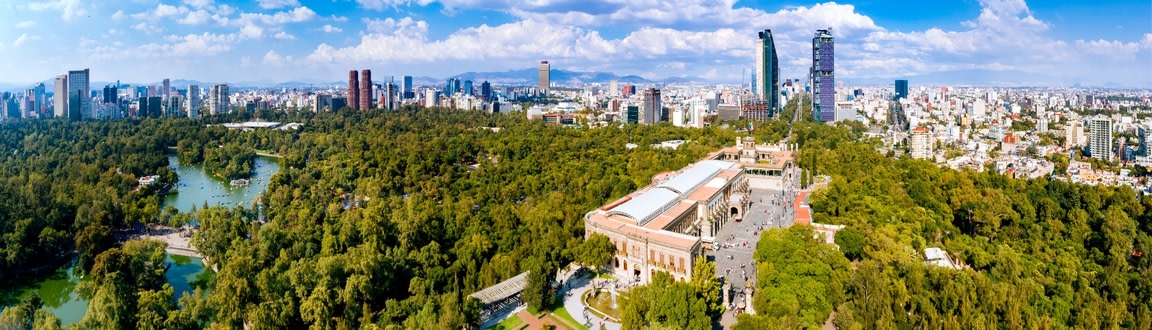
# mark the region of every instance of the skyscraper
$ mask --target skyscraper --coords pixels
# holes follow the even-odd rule
[[[661,94],[660,89],[653,88],[649,88],[644,90],[642,95],[640,112],[638,122],[642,124],[653,124],[662,121],[663,113],[662,115]]]
[[[162,99],[165,104],[168,104],[171,93],[171,88],[170,79],[166,78],[164,78],[162,83],[162,87],[161,94]]]
[[[212,85],[209,96],[209,110],[212,115],[225,114],[230,112],[229,86],[225,84],[221,84],[217,85]]]
[[[481,84],[481,94],[480,94],[483,100],[487,101],[491,100],[492,96],[492,92],[491,85],[488,81],[483,81]]]
[[[413,76],[403,76],[402,83],[403,99],[411,99],[416,97],[413,90]]]
[[[767,29],[758,33],[756,72],[756,88],[754,92],[763,100],[767,102],[767,108],[769,116],[773,115],[779,108],[780,87],[779,78],[779,66],[778,59],[771,30]]]
[[[539,65],[538,72],[539,81],[538,84],[538,89],[542,95],[547,96],[550,88],[550,65],[548,61],[541,61]]]
[[[812,115],[818,122],[830,122],[835,120],[835,87],[834,64],[834,46],[831,28],[817,30],[812,40],[813,65],[810,72],[813,95],[812,100]]]
[[[908,96],[908,80],[895,80],[895,94],[894,99],[897,100],[909,97]]]
[[[83,70],[73,70],[68,72],[68,109],[67,116],[74,120],[78,120],[92,116],[91,108],[90,81],[89,82],[90,72],[88,68]]]
[[[468,96],[474,95],[474,86],[472,81],[470,80],[465,80],[463,83],[463,91],[464,95],[470,95]]]
[[[368,69],[362,69],[360,77],[360,97],[359,104],[362,110],[369,110],[374,108],[373,97],[374,96],[372,92],[373,88],[371,76],[371,71]]]
[[[359,102],[359,98],[360,94],[359,89],[359,85],[358,72],[355,70],[351,70],[349,73],[348,88],[348,107],[354,110],[360,110]]]
[[[200,99],[200,90],[198,85],[189,85],[187,92],[187,103],[188,107],[187,112],[188,117],[194,119],[199,117]]]
[[[1090,119],[1090,139],[1089,146],[1092,159],[1093,158],[1109,161],[1112,160],[1112,125],[1111,121],[1108,117],[1098,116]]]
[[[38,118],[44,118],[48,115],[46,113],[48,105],[47,106],[48,101],[46,97],[46,87],[43,83],[39,83],[32,89],[34,90],[35,100],[34,112]]]

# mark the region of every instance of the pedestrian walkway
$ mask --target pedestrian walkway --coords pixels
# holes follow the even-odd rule
[[[575,320],[590,329],[599,329],[602,323],[605,329],[613,330],[617,330],[621,329],[621,324],[608,321],[598,317],[586,308],[581,300],[584,293],[592,289],[591,273],[578,278],[570,278],[566,283],[569,288],[561,290],[564,298],[564,307]]]

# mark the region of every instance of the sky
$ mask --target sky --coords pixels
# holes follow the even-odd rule
[[[533,68],[541,59],[551,61],[553,69],[633,74],[647,78],[694,77],[727,82],[749,81],[754,65],[757,30],[772,29],[784,77],[803,78],[811,62],[811,38],[816,29],[832,28],[836,44],[836,76],[845,79],[896,78],[965,70],[1009,71],[1039,74],[1064,83],[1110,84],[1139,87],[1152,87],[1152,0],[1072,0],[1050,1],[998,0],[956,0],[934,1],[876,0],[833,2],[747,0],[277,0],[237,1],[205,0],[30,1],[0,0],[0,82],[23,83],[46,80],[72,69],[90,68],[93,81],[155,82],[165,78],[218,82],[283,81],[324,82],[345,80],[350,69],[373,69],[373,78],[408,75],[440,78],[470,71],[502,71]]]

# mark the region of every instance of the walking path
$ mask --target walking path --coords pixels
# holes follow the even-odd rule
[[[598,317],[592,312],[587,310],[581,299],[584,293],[592,289],[592,283],[590,274],[579,278],[571,278],[566,283],[569,288],[560,290],[564,293],[564,307],[575,320],[590,329],[600,329],[600,325],[603,324],[605,329],[613,330],[617,330],[621,329],[621,324],[608,321]]]

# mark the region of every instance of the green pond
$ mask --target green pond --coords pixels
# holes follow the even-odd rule
[[[249,206],[266,189],[272,175],[278,172],[280,168],[277,158],[257,157],[255,161],[255,173],[248,186],[231,187],[228,182],[206,174],[201,166],[180,166],[176,155],[169,155],[169,162],[179,175],[178,191],[165,197],[164,206],[172,205],[183,212],[190,211],[193,207],[200,208],[206,203],[210,205],[225,205],[231,207],[242,205]],[[35,293],[39,295],[45,307],[51,309],[61,320],[65,326],[79,322],[86,313],[88,302],[75,288],[83,280],[75,269],[74,263],[69,263],[54,272],[35,281],[1,289],[8,292],[0,292],[0,306],[17,303]],[[174,289],[174,295],[177,299],[185,292],[191,293],[197,287],[206,288],[208,283],[214,276],[213,272],[206,272],[201,258],[172,255],[168,255],[167,262],[171,265],[166,274],[168,282]]]

